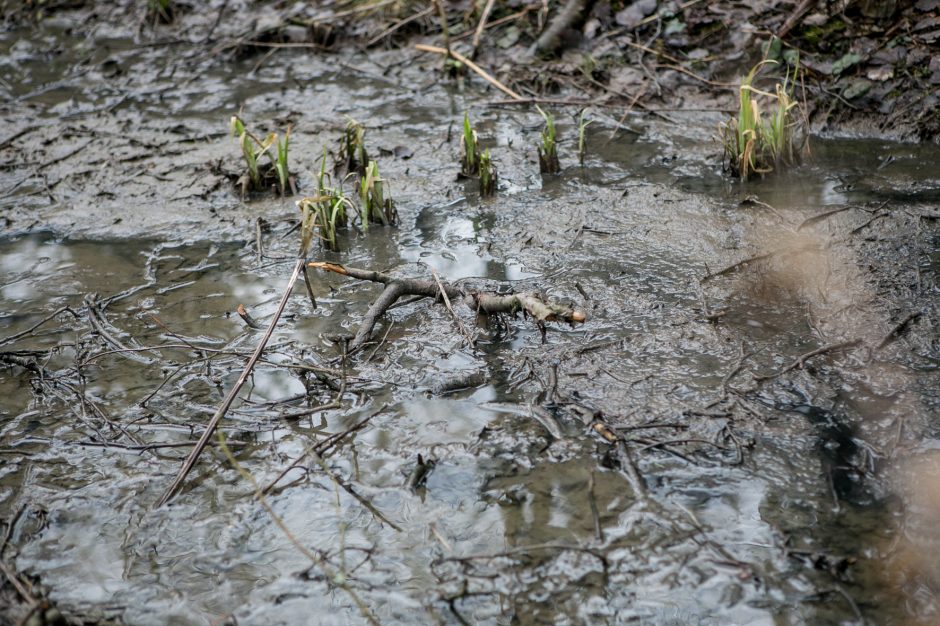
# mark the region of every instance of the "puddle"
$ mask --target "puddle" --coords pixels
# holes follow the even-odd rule
[[[1,38],[4,63],[19,70],[2,87],[35,112],[68,120],[39,158],[63,157],[90,137],[128,160],[111,172],[97,147],[37,172],[22,166],[0,172],[13,228],[0,243],[0,342],[0,399],[0,519],[16,518],[6,558],[49,588],[49,597],[71,615],[141,624],[366,623],[350,591],[383,623],[856,623],[927,623],[936,610],[933,568],[912,557],[905,533],[932,547],[930,491],[912,488],[908,476],[936,445],[936,307],[938,148],[835,138],[814,141],[814,160],[796,171],[742,186],[723,179],[706,132],[645,121],[607,144],[610,127],[592,126],[586,167],[566,161],[562,175],[541,181],[534,158],[535,113],[488,108],[446,85],[417,86],[423,70],[352,58],[342,72],[319,57],[284,51],[233,87],[223,65],[199,58],[189,70],[121,39],[87,51],[88,71],[36,61],[44,45],[80,43],[51,26],[39,42]],[[401,228],[345,233],[340,252],[315,256],[355,266],[497,290],[536,290],[586,309],[589,321],[576,329],[550,324],[545,337],[523,316],[487,325],[456,302],[462,324],[480,340],[470,349],[447,310],[425,299],[391,310],[375,329],[376,343],[349,361],[341,408],[315,409],[335,399],[343,367],[337,335],[353,332],[379,288],[335,276],[311,274],[315,309],[302,285],[296,287],[265,355],[221,427],[234,459],[261,487],[278,480],[262,506],[219,446],[211,446],[171,507],[152,508],[260,338],[234,313],[241,304],[263,325],[274,313],[297,247],[292,200],[268,198],[244,204],[205,166],[236,154],[221,122],[241,106],[251,119],[295,123],[298,172],[307,179],[347,113],[365,123],[403,216]],[[456,175],[456,145],[447,130],[469,105],[480,109],[481,134],[497,156],[505,186],[495,199],[482,201]],[[625,458],[591,426],[599,415],[622,433],[650,495],[643,499]],[[122,65],[119,107],[104,75],[109,59]],[[352,428],[317,461],[306,450]],[[420,456],[434,462],[418,487],[409,486]],[[270,226],[257,247],[255,221],[261,214]],[[899,322],[916,310],[922,314],[892,337]],[[397,145],[412,149],[408,160],[388,155]],[[313,566],[297,543],[326,561]],[[793,361],[827,345],[800,368]]]

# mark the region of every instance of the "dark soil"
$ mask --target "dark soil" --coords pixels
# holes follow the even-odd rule
[[[441,45],[447,41],[516,92],[531,98],[582,100],[586,103],[660,111],[695,109],[732,110],[736,105],[738,80],[763,58],[778,62],[762,73],[767,81],[776,81],[799,62],[804,83],[802,93],[815,131],[933,141],[940,133],[940,11],[937,0],[764,1],[755,3],[639,0],[632,2],[600,0],[564,3],[512,0],[495,2],[477,46],[472,47],[484,2],[444,2],[448,26],[445,38],[439,13],[420,2],[214,2],[208,4],[174,0],[168,18],[135,2],[99,3],[77,0],[53,0],[45,2],[3,2],[6,23],[16,27],[61,22],[65,28],[98,31],[105,24],[119,32],[133,28],[142,44],[165,48],[168,55],[194,44],[213,56],[257,56],[259,65],[280,48],[300,47],[342,58],[351,50],[406,49],[419,42]],[[538,48],[535,42],[557,23],[563,3],[581,7],[549,45]],[[121,66],[102,57],[91,62],[119,77]],[[465,68],[450,66],[462,77],[477,81]],[[419,63],[429,62],[416,51],[410,56]],[[53,59],[61,51],[47,50]]]

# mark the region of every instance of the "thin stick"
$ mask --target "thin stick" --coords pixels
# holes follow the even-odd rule
[[[487,0],[487,3],[484,8],[479,22],[476,29],[472,40],[470,57],[474,59],[484,30],[495,1],[496,0]]]
[[[822,213],[812,216],[806,219],[797,226],[797,232],[805,227],[828,218],[837,214],[853,209],[860,208],[852,205],[848,205],[834,209],[826,211]]]
[[[604,540],[604,535],[595,494],[595,476],[593,468],[592,468],[589,475],[588,488],[588,497],[594,523],[595,535],[596,540],[602,543]]]
[[[293,270],[275,313],[270,322],[268,327],[248,361],[240,376],[211,419],[199,440],[185,461],[177,476],[158,501],[155,507],[160,507],[166,504],[178,491],[196,464],[199,458],[222,419],[230,408],[241,389],[247,381],[255,365],[260,358],[285,308],[294,285],[299,277],[305,262],[305,258],[297,258]]]
[[[226,444],[223,433],[219,433],[218,441],[219,445],[229,462],[244,479],[251,484],[254,496],[288,540],[300,552],[311,561],[312,565],[318,567],[324,575],[325,578],[345,591],[357,606],[365,619],[374,626],[380,626],[380,623],[368,607],[346,581],[339,577],[328,564],[323,556],[316,555],[303,545],[291,531],[281,517],[277,515],[268,502],[254,477],[240,465]],[[295,271],[294,280],[296,280],[299,271]]]
[[[903,334],[906,330],[910,323],[918,319],[922,316],[922,312],[916,311],[907,316],[890,331],[884,338],[877,347],[878,350],[882,349],[889,345]]]
[[[816,4],[816,0],[803,0],[794,10],[784,23],[781,28],[777,31],[776,35],[779,39],[783,39],[790,31],[802,21],[805,14]]]
[[[416,44],[415,49],[425,52],[429,52],[451,56],[458,61],[463,63],[482,78],[498,89],[502,91],[515,100],[523,100],[523,97],[510,89],[493,77],[469,59],[461,54],[453,50],[448,51],[447,49],[423,44]]]
[[[701,284],[713,278],[731,273],[746,265],[759,261],[771,258],[775,255],[775,252],[771,252],[758,255],[744,259],[713,273],[709,273],[700,280]]]
[[[535,10],[534,6],[530,5],[525,7],[520,11],[488,23],[485,27],[485,31],[491,29],[525,16],[529,11]],[[464,39],[470,36],[472,34],[469,30],[451,38],[452,42]]]
[[[395,32],[404,26],[416,20],[426,17],[434,12],[435,8],[433,6],[400,20],[371,39],[366,43],[366,47],[371,47]]]
[[[447,309],[453,318],[460,333],[465,337],[468,342],[468,346],[473,347],[475,343],[475,339],[467,332],[460,319],[455,312],[452,306],[449,298],[436,270],[432,269],[432,274],[440,290],[440,294]]]
[[[449,28],[446,13],[440,1],[441,0],[431,0],[432,4],[438,13],[441,24],[442,35],[447,57],[452,57],[450,42]]]
[[[0,345],[4,345],[22,337],[30,334],[47,322],[53,319],[62,313],[67,311],[75,317],[79,316],[68,306],[63,306],[41,320],[29,328],[19,333],[12,335],[0,340]]]
[[[781,375],[799,367],[800,368],[804,367],[806,361],[817,356],[858,346],[862,343],[860,339],[854,339],[852,340],[830,344],[816,349],[801,355],[790,364],[781,370],[768,375],[756,376],[755,380],[759,382],[771,379]]]
[[[334,447],[347,436],[360,430],[366,426],[372,419],[382,413],[386,408],[388,404],[384,405],[361,421],[346,430],[328,437],[308,447],[292,462],[279,473],[277,477],[267,484],[262,490],[262,494],[268,494],[277,484],[277,483],[293,469],[297,468],[309,454],[314,453],[321,454]]]

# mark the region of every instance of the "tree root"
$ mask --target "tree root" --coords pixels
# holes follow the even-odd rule
[[[443,295],[452,300],[464,300],[472,310],[488,314],[514,314],[521,311],[533,318],[544,333],[544,322],[566,322],[572,324],[584,322],[586,317],[584,312],[569,306],[547,301],[539,294],[532,292],[502,295],[472,290],[465,290],[443,282],[393,277],[387,274],[325,262],[310,262],[308,266],[362,280],[387,285],[382,293],[370,307],[349,347],[350,351],[360,348],[369,338],[379,318],[400,298],[407,295],[436,298]]]

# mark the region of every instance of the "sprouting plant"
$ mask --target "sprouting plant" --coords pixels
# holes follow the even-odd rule
[[[545,123],[545,127],[540,134],[541,142],[538,148],[540,172],[544,174],[546,173],[553,174],[559,173],[561,169],[557,153],[556,131],[553,117],[536,105],[536,108],[542,116]]]
[[[345,227],[348,210],[353,208],[351,201],[340,190],[332,189],[327,189],[328,193],[304,198],[296,203],[301,213],[301,250],[305,254],[312,242],[315,229],[324,247],[330,250],[338,250],[336,234],[339,228]]]
[[[290,175],[288,165],[288,150],[290,138],[291,127],[288,126],[283,141],[277,139],[277,159],[275,165],[279,186],[283,196],[290,183]]]
[[[479,174],[479,166],[480,156],[477,133],[472,126],[468,114],[465,112],[463,123],[463,132],[461,136],[461,174],[467,177],[471,177]]]
[[[317,178],[317,196],[324,198],[337,195],[337,191],[331,186],[331,179],[326,167],[327,159],[327,151],[324,147],[324,152]],[[350,205],[349,201],[341,204],[337,207],[339,212],[333,222],[336,228],[345,228],[348,223],[348,217],[345,206]]]
[[[489,197],[495,194],[497,186],[497,172],[493,164],[490,155],[488,148],[479,156],[479,189],[481,197]]]
[[[238,181],[244,197],[250,191],[258,191],[266,188],[268,179],[273,179],[283,197],[292,187],[288,163],[289,127],[283,141],[279,140],[277,133],[270,133],[263,141],[246,129],[242,120],[237,116],[232,116],[230,123],[231,134],[238,139],[247,171]],[[269,162],[264,166],[259,162],[266,155]]]
[[[391,198],[386,195],[383,180],[380,176],[376,161],[369,161],[365,174],[360,180],[361,219],[363,230],[367,229],[370,222],[386,225],[396,225],[398,221],[397,211]]]
[[[584,110],[582,109],[579,114],[578,121],[578,154],[579,164],[583,167],[586,154],[586,129],[589,124],[592,123],[591,120],[586,120],[584,114]]]
[[[364,141],[365,130],[364,125],[349,117],[340,140],[339,152],[335,172],[343,171],[347,173],[356,173],[363,177],[369,160]]]
[[[772,60],[765,60],[752,68],[740,85],[738,115],[719,126],[727,166],[732,174],[746,180],[753,174],[764,174],[783,166],[790,166],[798,163],[807,145],[807,137],[803,131],[805,115],[794,97],[795,86],[799,70],[798,60],[792,76],[788,70],[783,82],[776,85],[773,93],[757,89],[753,85],[755,78],[764,65],[777,63]],[[768,119],[764,119],[761,108],[761,102],[770,109]]]

